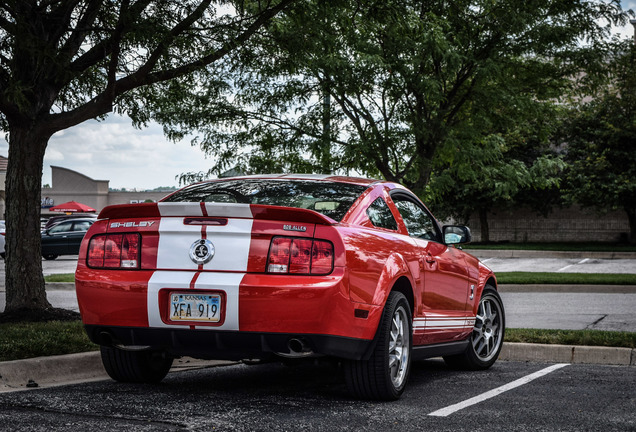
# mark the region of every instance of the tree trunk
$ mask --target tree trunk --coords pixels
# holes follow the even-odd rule
[[[40,222],[41,206],[41,181],[44,153],[49,136],[27,126],[11,125],[10,130],[8,167],[6,179],[6,258],[5,266],[6,274],[6,312],[12,312],[21,309],[42,310],[52,307],[47,299],[42,271]]]
[[[486,243],[490,242],[489,234],[489,230],[487,214],[487,209],[480,208],[479,211],[480,226],[481,234],[481,241],[482,243]]]
[[[636,209],[634,208],[625,208],[628,218],[630,230],[629,237],[629,243],[632,244],[636,244]]]

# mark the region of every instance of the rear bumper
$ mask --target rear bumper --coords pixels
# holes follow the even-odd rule
[[[346,270],[338,268],[329,276],[296,276],[219,272],[164,271],[103,271],[79,268],[76,274],[76,290],[82,318],[91,340],[102,345],[146,346],[167,351],[174,355],[187,355],[200,358],[229,359],[259,358],[268,353],[289,353],[289,340],[301,339],[314,353],[354,359],[362,356],[374,338],[382,313],[382,306],[357,303],[350,300]],[[224,318],[218,323],[171,322],[169,318],[169,292],[212,292],[221,294]]]
[[[303,341],[307,356],[311,353],[350,359],[362,359],[369,351],[373,341],[335,336],[321,335],[274,333],[233,332],[183,329],[168,329],[102,326],[86,324],[85,329],[90,339],[99,345],[130,347],[165,351],[175,356],[190,356],[195,358],[233,360],[265,358],[273,354],[279,354],[300,357],[304,354],[290,350],[290,340]]]

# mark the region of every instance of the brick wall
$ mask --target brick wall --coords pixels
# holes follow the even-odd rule
[[[591,210],[574,207],[565,209],[555,209],[547,218],[525,209],[520,209],[512,211],[502,211],[489,213],[488,218],[491,241],[530,242],[614,242],[625,240],[629,232],[629,226],[627,215],[623,212],[611,212],[604,215],[600,215]],[[479,217],[476,213],[471,218],[468,224],[473,235],[473,241],[480,241],[481,237]]]

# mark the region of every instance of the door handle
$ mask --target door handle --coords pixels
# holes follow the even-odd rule
[[[432,264],[436,262],[436,261],[433,256],[429,253],[428,253],[425,258],[425,261],[430,264]]]

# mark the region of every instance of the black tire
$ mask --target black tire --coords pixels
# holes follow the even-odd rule
[[[374,348],[369,360],[350,360],[345,363],[345,377],[348,389],[353,396],[363,399],[380,400],[398,400],[404,390],[409,376],[412,356],[412,315],[408,301],[402,293],[393,290],[388,297],[376,335]]]
[[[52,254],[46,254],[42,256],[45,258],[43,259],[50,260],[55,260],[60,255]]]
[[[491,285],[486,285],[481,297],[478,310],[474,329],[469,339],[470,343],[466,351],[462,354],[444,357],[446,364],[454,368],[470,370],[483,370],[492,366],[497,359],[501,350],[503,343],[505,331],[505,314],[502,300],[497,291]]]
[[[120,382],[139,383],[158,383],[168,374],[173,362],[173,358],[162,352],[154,351],[127,351],[111,347],[101,346],[101,354],[102,362],[109,376],[113,379]]]

